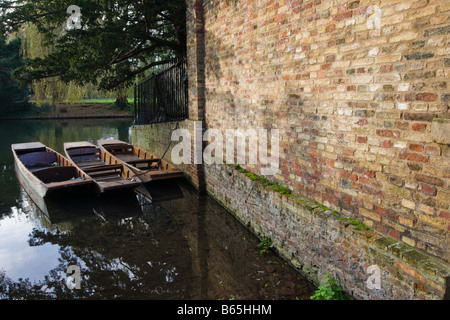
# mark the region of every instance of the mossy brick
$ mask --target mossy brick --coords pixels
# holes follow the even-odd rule
[[[394,239],[387,237],[382,237],[375,239],[374,242],[377,247],[386,251],[388,251],[389,247],[397,243],[398,243],[398,241]]]
[[[446,281],[444,282],[446,283],[441,283],[431,280],[433,279],[427,278],[427,286],[439,296],[444,296],[445,298],[445,294],[447,290]],[[432,297],[428,297],[427,300],[431,300],[434,298]]]
[[[442,278],[448,277],[450,274],[450,270],[443,265],[435,261],[428,257],[427,259],[423,260],[422,260],[417,264],[417,268],[427,274],[431,276]]]
[[[393,194],[399,195],[400,196],[404,198],[408,198],[410,194],[410,192],[409,190],[402,187],[398,187],[393,185],[390,185],[386,187],[386,190]],[[400,158],[402,159],[401,155]]]
[[[425,262],[428,258],[427,256],[423,254],[418,251],[413,249],[404,253],[402,256],[402,260],[415,267],[418,267],[421,262]]]
[[[401,258],[403,255],[405,253],[412,250],[412,248],[400,242],[399,242],[395,244],[394,244],[389,247],[390,252],[395,256]]]
[[[315,214],[320,215],[324,214],[327,210],[328,209],[322,206],[318,206],[311,211]]]
[[[297,196],[295,196],[291,198],[294,198],[295,200],[297,205],[299,205],[306,209],[307,209],[310,213],[312,209],[315,208],[316,204],[314,202],[301,198]]]
[[[430,294],[430,287],[422,283],[416,282],[414,282],[413,286],[415,294],[419,300],[427,300],[427,298]]]
[[[373,259],[373,263],[382,267],[387,266],[391,266],[395,263],[395,258],[388,254],[374,248],[369,248],[369,254]]]
[[[366,230],[360,230],[358,233],[359,238],[363,239],[367,244],[373,244],[379,235],[375,230],[369,228]]]
[[[334,217],[342,215],[341,214],[335,211],[333,211],[328,209],[324,211],[324,215],[326,216],[326,218]]]

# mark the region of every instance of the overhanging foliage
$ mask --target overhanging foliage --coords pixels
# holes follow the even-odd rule
[[[185,0],[120,0],[116,1],[102,0],[5,0],[0,3],[0,25],[4,34],[11,34],[32,22],[43,36],[45,43],[53,48],[51,53],[42,58],[26,59],[24,65],[14,72],[15,78],[24,83],[29,83],[34,80],[58,76],[65,82],[74,81],[80,85],[91,83],[97,84],[102,90],[112,90],[130,85],[137,76],[175,56],[183,55],[186,47],[185,22]],[[67,8],[72,5],[79,6],[81,15],[81,27],[66,31],[67,22],[70,16],[67,12]]]

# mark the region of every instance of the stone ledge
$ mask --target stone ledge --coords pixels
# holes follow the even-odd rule
[[[382,236],[374,240],[375,245],[379,248],[388,252],[405,262],[412,267],[424,272],[431,276],[446,277],[450,277],[450,268],[443,262],[438,261],[437,259],[419,251],[416,249],[398,241],[394,239],[384,236]]]

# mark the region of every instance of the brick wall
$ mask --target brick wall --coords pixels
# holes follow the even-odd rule
[[[271,188],[251,179],[244,173],[230,165],[204,165],[207,192],[211,195],[259,237],[271,237],[278,253],[306,276],[318,284],[324,279],[324,274],[329,273],[339,280],[343,288],[356,299],[443,299],[448,292],[450,267],[432,256],[390,237],[360,226],[343,214],[330,210],[319,204],[296,195],[287,196],[274,192]],[[162,155],[169,146],[165,159],[171,161],[172,148],[178,143],[169,144],[173,130],[177,127],[176,123],[133,126],[131,140],[135,144]],[[367,283],[370,276],[368,268],[374,265],[380,267],[380,289],[369,289]],[[179,165],[185,172],[188,179],[197,186],[195,169],[189,165]],[[179,128],[186,129],[193,135],[192,121],[179,122]],[[221,233],[227,231],[219,228],[216,232]]]
[[[272,178],[289,185],[295,194],[303,196],[361,221],[374,230],[449,262],[450,194],[450,157],[448,120],[434,121],[437,117],[446,118],[450,117],[450,1],[414,0],[365,1],[297,0],[273,1],[204,0],[205,46],[205,115],[208,128],[226,129],[243,128],[280,128],[281,144],[280,172]],[[433,132],[438,132],[447,137],[439,140]],[[258,167],[246,167],[249,171],[258,172]]]
[[[267,179],[287,185],[293,191],[291,196],[281,195],[229,165],[181,166],[195,186],[205,189],[258,235],[271,237],[279,253],[318,284],[327,272],[338,278],[345,289],[359,299],[441,299],[449,295],[450,147],[450,0],[363,0],[359,1],[321,0],[257,0],[192,0],[188,3],[188,42],[190,119],[179,124],[193,133],[194,121],[201,120],[204,128],[225,129],[280,129],[280,171]],[[134,127],[132,140],[143,147],[163,151],[170,138],[173,123]],[[369,290],[367,286],[367,267],[377,265],[381,270],[381,290]],[[248,171],[259,175],[259,167],[240,165]],[[353,229],[352,222],[361,222],[370,229]]]

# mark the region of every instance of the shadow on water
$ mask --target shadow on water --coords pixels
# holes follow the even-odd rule
[[[211,197],[197,194],[196,190],[184,180],[179,180],[175,183],[152,184],[147,187],[152,199],[136,193],[118,194],[107,197],[94,196],[82,198],[46,200],[48,214],[44,214],[29,198],[9,171],[0,176],[0,188],[9,184],[3,179],[11,179],[9,197],[14,199],[5,199],[0,216],[0,239],[12,238],[11,243],[20,242],[16,233],[7,231],[17,225],[26,225],[20,233],[25,234],[27,243],[20,249],[39,256],[33,260],[7,264],[5,259],[13,259],[14,253],[0,246],[0,299],[165,299],[228,299],[233,296],[237,299],[308,299],[315,288],[291,266],[273,253],[261,256],[257,247],[259,240]],[[80,268],[80,289],[69,290],[67,268],[74,265]],[[36,277],[29,277],[33,268],[38,268],[33,264],[42,264],[43,271]],[[12,163],[0,158],[8,168],[15,168]],[[73,131],[89,129],[79,128]]]

